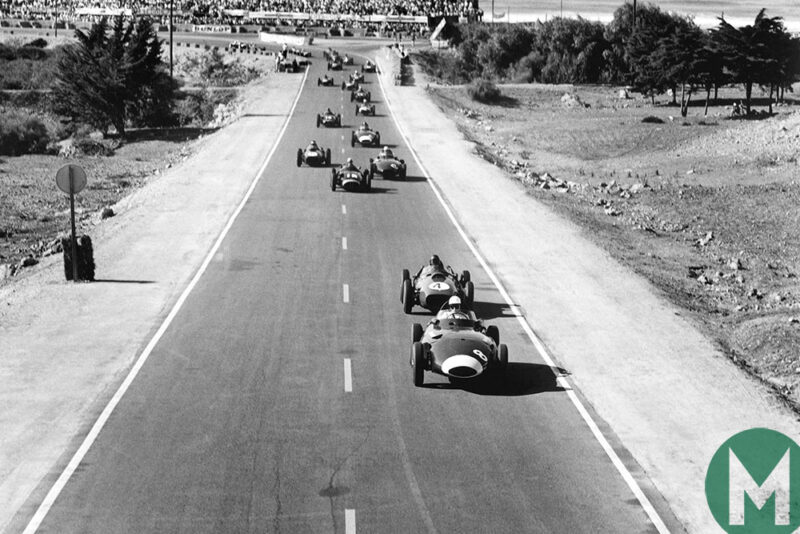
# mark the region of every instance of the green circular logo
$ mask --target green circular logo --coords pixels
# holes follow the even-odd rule
[[[711,513],[725,532],[733,534],[790,534],[800,526],[800,447],[791,439],[780,432],[763,428],[754,428],[737,434],[726,441],[715,453],[709,465],[705,482],[706,496]]]

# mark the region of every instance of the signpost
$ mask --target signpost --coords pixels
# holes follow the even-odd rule
[[[73,278],[74,283],[78,281],[78,263],[74,200],[74,196],[85,188],[87,181],[86,174],[83,168],[77,165],[69,164],[60,168],[56,174],[56,182],[59,189],[68,194],[70,199],[71,237],[72,265]]]

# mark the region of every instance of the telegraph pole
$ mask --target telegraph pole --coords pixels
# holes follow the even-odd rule
[[[170,0],[169,9],[169,50],[170,72],[170,78],[173,79],[173,8],[174,0]]]

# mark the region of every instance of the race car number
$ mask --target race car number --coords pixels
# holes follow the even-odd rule
[[[436,291],[444,291],[449,289],[450,287],[447,283],[441,282],[434,282],[430,284],[429,283],[429,288]]]
[[[478,358],[484,362],[488,362],[488,360],[487,356],[478,349],[474,349],[473,352]]]

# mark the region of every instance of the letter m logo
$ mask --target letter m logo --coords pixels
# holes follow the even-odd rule
[[[733,451],[729,448],[729,525],[745,525],[746,495],[758,510],[762,509],[770,498],[774,494],[774,525],[790,525],[790,449],[787,450],[763,482],[759,484],[754,480],[748,471]]]

